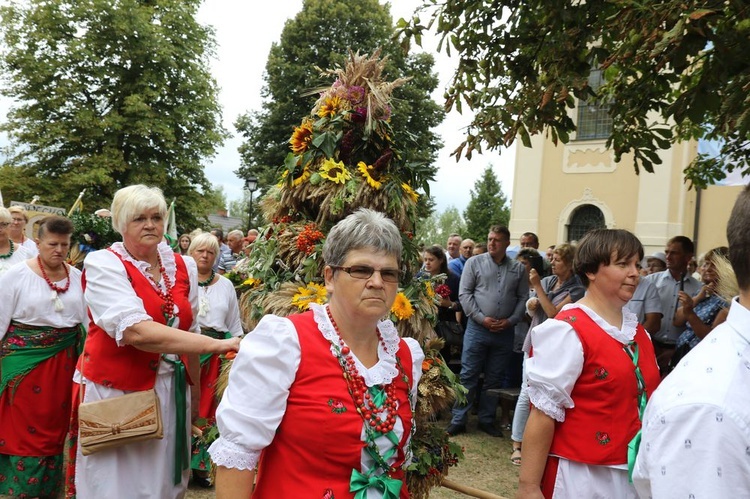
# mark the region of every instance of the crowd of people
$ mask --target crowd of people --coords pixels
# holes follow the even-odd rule
[[[184,497],[189,479],[210,487],[214,470],[219,497],[408,497],[404,481],[424,352],[415,340],[400,338],[388,316],[402,278],[401,235],[393,222],[380,213],[362,208],[336,224],[323,242],[327,303],[290,317],[265,316],[250,335],[243,328],[234,285],[224,275],[246,256],[258,231],[197,231],[179,236],[173,249],[164,238],[167,206],[160,189],[135,184],[116,192],[109,215],[123,240],[86,256],[82,271],[65,263],[74,228],[69,219],[53,215],[42,220],[33,241],[25,235],[26,215],[22,208],[0,209],[0,420],[0,494],[22,497],[54,497],[64,486],[69,497]],[[541,254],[537,235],[524,232],[517,253],[510,255],[510,231],[501,225],[489,227],[486,245],[451,233],[445,246],[426,247],[419,278],[443,279],[447,290],[437,294],[438,334],[446,339],[445,357],[455,368],[468,396],[452,408],[448,434],[467,433],[469,411],[476,408],[479,430],[495,438],[511,429],[512,463],[520,467],[518,498],[639,497],[728,497],[750,489],[749,435],[750,405],[745,387],[750,375],[750,315],[750,187],[741,192],[727,227],[728,247],[716,247],[695,259],[693,242],[683,235],[670,238],[663,252],[646,255],[638,238],[627,230],[595,229],[574,244],[557,244]],[[78,407],[147,390],[155,392],[164,436],[96,452],[82,451]],[[503,408],[499,425],[497,388],[521,388],[515,407]],[[215,392],[224,356],[237,354],[222,399]],[[199,436],[216,425],[219,437],[208,449]]]

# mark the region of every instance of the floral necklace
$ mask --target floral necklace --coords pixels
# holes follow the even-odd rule
[[[159,272],[162,278],[164,285],[164,292],[157,281],[153,277],[150,272],[144,274],[151,281],[155,290],[165,303],[162,306],[162,312],[169,326],[172,324],[175,316],[174,311],[174,301],[172,291],[172,284],[162,263],[161,255],[157,251],[157,259],[159,268]],[[129,256],[134,260],[138,261],[138,259],[123,245],[123,247]]]
[[[0,254],[0,259],[6,259],[10,258],[13,254],[15,249],[13,241],[9,238],[8,237],[8,241],[10,245],[10,249],[8,253],[1,255]]]
[[[64,307],[62,300],[58,297],[60,293],[64,293],[68,291],[70,287],[71,281],[68,267],[63,262],[63,267],[65,271],[67,281],[65,287],[59,287],[51,281],[46,272],[40,255],[38,255],[37,260],[42,276],[48,285],[53,290],[49,300],[54,302],[55,311],[63,311]]]

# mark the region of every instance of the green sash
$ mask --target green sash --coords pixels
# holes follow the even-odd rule
[[[62,351],[72,346],[76,346],[76,353],[80,354],[85,336],[85,331],[82,325],[66,328],[60,328],[37,326],[31,326],[12,321],[4,340],[0,357],[0,369],[2,376],[0,380],[0,393],[4,392],[11,380],[16,388],[25,376],[42,362],[53,357]]]
[[[217,331],[211,328],[205,328],[201,327],[201,334],[208,336],[215,339],[227,339],[231,337],[231,333],[229,331],[223,332]],[[209,353],[205,354],[200,354],[200,365],[202,366],[215,354]]]

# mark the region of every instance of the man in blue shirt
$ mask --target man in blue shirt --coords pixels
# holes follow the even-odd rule
[[[468,320],[464,338],[460,382],[468,391],[466,405],[457,405],[453,407],[451,424],[446,430],[449,434],[454,435],[465,432],[469,409],[476,397],[480,374],[484,373],[484,380],[478,409],[479,429],[493,436],[502,436],[502,432],[494,426],[497,403],[497,397],[488,395],[487,390],[501,388],[502,379],[513,351],[515,325],[524,317],[526,301],[529,295],[528,277],[522,264],[506,256],[506,250],[510,243],[510,232],[504,226],[493,226],[489,232],[487,244],[489,252],[471,257],[465,264],[459,287],[459,300]]]

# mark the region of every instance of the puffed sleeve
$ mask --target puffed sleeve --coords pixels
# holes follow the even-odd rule
[[[7,332],[8,327],[18,304],[18,292],[15,285],[19,280],[15,272],[10,271],[5,273],[0,273],[0,287],[3,291],[3,297],[0,301],[0,340],[2,340]]]
[[[230,372],[228,384],[215,415],[220,436],[209,448],[210,455],[217,465],[244,470],[250,470],[256,467],[261,451],[270,444],[284,415],[290,390],[300,363],[301,351],[296,330],[288,319],[269,315],[264,317],[253,331],[244,337]]]
[[[231,281],[223,276],[221,276],[221,281],[225,286],[227,290],[227,298],[228,306],[226,317],[227,328],[231,335],[234,337],[242,336],[244,333],[242,325],[236,292]]]
[[[91,252],[84,261],[84,276],[86,283],[84,297],[94,323],[105,331],[116,340],[118,346],[122,346],[123,333],[125,329],[140,322],[154,320],[146,312],[141,298],[137,296],[128,279],[127,273],[121,260],[112,252],[105,250]]]
[[[568,323],[554,319],[549,319],[531,329],[532,356],[527,360],[528,390],[530,401],[535,407],[560,423],[565,420],[565,409],[574,407],[571,395],[574,386],[582,371],[584,359],[582,345],[576,333]]]

